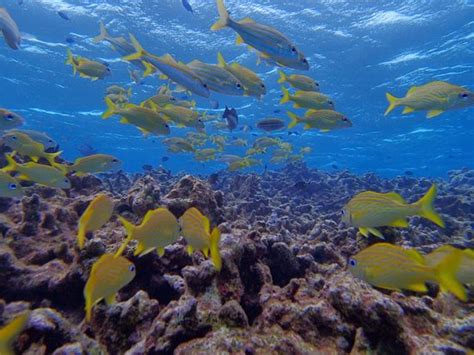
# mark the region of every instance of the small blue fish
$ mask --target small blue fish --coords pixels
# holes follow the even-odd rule
[[[188,0],[182,0],[182,4],[185,9],[190,12],[193,13],[193,10],[190,4],[189,4]]]
[[[75,42],[74,38],[71,36],[67,36],[65,39],[66,42],[70,44],[71,44]]]
[[[70,19],[68,15],[66,13],[62,11],[58,11],[57,14],[62,18],[65,20],[69,21]]]

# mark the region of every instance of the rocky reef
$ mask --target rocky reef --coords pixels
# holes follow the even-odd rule
[[[26,354],[207,354],[212,353],[266,354],[363,353],[370,351],[385,353],[468,353],[474,351],[474,312],[473,293],[466,304],[432,286],[428,295],[382,291],[354,278],[346,269],[346,258],[378,240],[359,236],[356,229],[343,225],[340,220],[341,208],[356,193],[364,190],[395,191],[413,202],[425,193],[433,180],[406,176],[385,180],[372,174],[359,176],[343,171],[329,173],[307,168],[303,165],[291,165],[280,171],[267,171],[263,175],[220,173],[207,177],[175,176],[162,169],[131,175],[120,173],[72,178],[73,188],[66,192],[43,187],[32,187],[22,200],[0,199],[0,327],[28,308],[34,310],[27,325],[15,344],[15,351]],[[116,213],[138,223],[149,209],[165,206],[178,217],[190,206],[199,208],[222,232],[221,248],[223,267],[219,274],[199,251],[189,257],[182,240],[165,248],[165,255],[161,258],[154,252],[138,259],[129,248],[123,254],[136,265],[137,277],[120,292],[116,304],[107,307],[104,302],[95,307],[91,322],[85,323],[83,289],[93,263],[103,253],[116,251],[125,237],[125,231],[115,217],[103,228],[88,237],[85,249],[79,250],[76,245],[76,230],[79,217],[95,194],[107,191],[114,197]],[[461,247],[474,247],[474,170],[451,171],[448,179],[436,181],[439,193],[435,205],[447,224],[444,230],[418,217],[410,218],[410,228],[386,228],[382,230],[388,241],[427,253],[445,243]]]

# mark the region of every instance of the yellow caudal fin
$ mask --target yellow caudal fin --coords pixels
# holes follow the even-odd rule
[[[136,53],[131,54],[122,58],[124,60],[128,61],[141,59],[144,56],[149,55],[149,54],[141,45],[134,35],[130,34],[129,33],[129,37],[132,44],[136,51]]]
[[[143,77],[146,77],[155,73],[156,71],[155,67],[151,64],[148,62],[142,61],[144,62],[142,62],[146,69],[143,74]]]
[[[136,228],[133,224],[124,218],[120,216],[118,216],[118,218],[126,230],[127,233],[127,237],[117,251],[115,255],[115,257],[121,256],[121,255],[129,243],[133,238],[134,232]]]
[[[384,116],[386,116],[398,105],[398,101],[399,99],[387,92],[386,95],[386,97],[389,103],[389,105],[387,109],[384,114]]]
[[[279,76],[278,83],[282,83],[286,82],[287,78],[286,74],[283,71],[279,70],[278,69]]]
[[[70,49],[68,47],[67,52],[67,59],[65,63],[68,64],[70,64],[73,68],[73,74],[75,75],[77,72],[76,63],[74,59],[73,55]]]
[[[456,275],[460,267],[462,259],[462,250],[456,249],[451,252],[435,267],[435,271],[442,291],[448,291],[453,294],[459,299],[463,301],[467,301],[467,294],[465,289],[463,285],[457,280]]]
[[[16,162],[13,158],[13,156],[9,154],[6,154],[5,156],[8,164],[0,170],[4,172],[16,171],[17,169],[18,164]]]
[[[290,101],[290,96],[289,92],[286,88],[282,87],[281,88],[283,95],[282,99],[280,100],[280,104],[282,104],[286,103]]]
[[[14,355],[15,353],[12,347],[15,340],[21,333],[28,323],[31,311],[27,311],[13,319],[9,324],[0,329],[0,354],[5,355]]]
[[[439,226],[443,228],[445,227],[445,223],[440,216],[434,209],[433,204],[437,194],[437,188],[435,184],[433,184],[428,191],[419,201],[415,202],[419,209],[418,214],[423,217],[431,221]]]
[[[226,63],[224,58],[222,54],[220,53],[222,52],[218,52],[217,55],[218,62],[218,66],[224,68],[226,67]]]
[[[297,115],[290,111],[287,111],[287,115],[291,118],[291,122],[289,123],[288,128],[290,129],[294,127],[299,123],[299,119]]]
[[[57,151],[59,152],[51,153],[46,153],[45,155],[45,159],[47,159],[50,164],[55,167],[57,166],[55,165],[60,165],[55,163],[55,158],[56,158],[62,154],[62,151]]]
[[[116,106],[113,102],[108,96],[107,98],[106,96],[105,101],[107,105],[107,110],[102,114],[102,118],[105,119],[109,118],[110,117],[115,114]]]
[[[228,26],[229,22],[229,15],[223,0],[216,0],[217,7],[220,18],[217,22],[212,25],[211,29],[212,31],[216,31]]]
[[[220,271],[222,267],[222,260],[221,258],[219,246],[221,234],[218,228],[216,227],[215,227],[212,232],[210,238],[210,252],[211,258],[216,269],[216,270]]]
[[[98,43],[108,38],[109,38],[109,34],[108,34],[107,30],[102,21],[100,21],[100,34],[93,38],[93,42],[96,43]]]

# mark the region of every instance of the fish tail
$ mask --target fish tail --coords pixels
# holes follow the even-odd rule
[[[228,12],[226,8],[223,0],[216,0],[217,6],[218,11],[220,18],[217,22],[212,25],[211,30],[215,31],[219,30],[228,26],[230,19]]]
[[[147,62],[144,61],[142,62],[146,69],[143,74],[143,77],[147,77],[147,76],[151,75],[156,72],[156,70],[154,66]]]
[[[6,172],[16,171],[17,169],[18,164],[16,162],[10,154],[6,154],[5,156],[7,161],[7,166],[3,167],[1,170],[1,171]]]
[[[105,101],[107,105],[107,110],[102,114],[102,118],[104,119],[108,119],[111,116],[115,114],[116,106],[113,102],[108,96],[107,98],[106,96]]]
[[[65,175],[73,171],[72,166],[69,166],[67,165],[54,162],[54,159],[52,163],[50,162],[52,166],[59,170]]]
[[[279,76],[280,76],[277,82],[279,83],[283,83],[286,82],[287,78],[286,74],[283,71],[279,70],[278,69]]]
[[[212,232],[210,238],[210,252],[211,258],[216,269],[216,270],[220,271],[222,267],[222,261],[220,253],[219,246],[221,234],[218,228],[216,227],[215,227]]]
[[[23,330],[28,323],[31,311],[27,311],[13,319],[8,325],[1,329],[0,344],[0,354],[5,355],[15,354],[12,348],[12,345],[15,339]]]
[[[46,152],[45,157],[52,166],[56,167],[61,170],[63,169],[57,167],[57,165],[62,165],[55,162],[55,158],[56,158],[62,154],[62,151],[58,151],[58,152],[51,153],[47,153]]]
[[[445,223],[440,216],[434,209],[433,204],[437,194],[437,188],[435,184],[433,184],[428,191],[420,200],[415,203],[419,209],[418,214],[423,217],[431,221],[439,226],[443,228],[445,227]]]
[[[226,64],[225,60],[222,54],[220,53],[222,52],[218,52],[217,54],[218,64],[219,67],[225,68]]]
[[[130,34],[129,35],[132,44],[136,51],[136,52],[122,58],[123,59],[127,61],[138,60],[142,58],[144,56],[149,55],[149,54],[142,46],[138,41],[134,35]]]
[[[129,243],[133,238],[133,235],[135,230],[135,226],[130,222],[124,218],[120,216],[118,216],[118,218],[126,230],[127,234],[127,237],[122,244],[115,254],[114,256],[117,257],[121,255]]]
[[[287,111],[287,115],[291,118],[291,121],[288,126],[288,129],[290,129],[294,127],[299,123],[298,116],[294,113],[290,111]]]
[[[100,34],[93,38],[93,42],[96,43],[98,43],[110,37],[105,26],[101,20],[100,23]]]
[[[286,103],[290,101],[290,96],[289,92],[286,88],[282,87],[281,86],[282,93],[283,91],[283,96],[281,100],[280,99],[280,104],[282,104]]]
[[[67,57],[66,64],[70,64],[73,68],[73,74],[75,75],[77,72],[77,67],[76,69],[77,64],[74,59],[73,55],[70,49],[68,47],[67,52]]]
[[[452,252],[447,256],[435,267],[435,271],[442,291],[448,291],[455,295],[459,299],[463,301],[467,301],[467,294],[465,289],[461,282],[457,279],[456,275],[460,267],[461,262],[462,258],[462,251],[457,249]]]
[[[398,103],[399,99],[387,92],[386,95],[386,97],[389,103],[389,105],[387,109],[384,114],[384,116],[387,116],[394,108],[398,106]]]

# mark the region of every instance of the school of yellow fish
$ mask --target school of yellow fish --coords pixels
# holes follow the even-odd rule
[[[144,49],[136,38],[112,37],[101,21],[99,35],[93,39],[95,43],[107,41],[118,54],[137,69],[129,70],[131,79],[137,83],[150,74],[168,82],[160,86],[155,95],[138,104],[131,103],[132,90],[116,85],[109,86],[104,99],[107,107],[101,118],[120,117],[120,123],[133,125],[145,135],[169,136],[175,129],[190,128],[185,137],[166,137],[161,142],[173,153],[191,153],[198,162],[214,160],[227,164],[230,172],[262,164],[255,156],[272,150],[270,162],[276,164],[300,160],[312,151],[310,147],[302,147],[297,155],[291,144],[270,136],[256,138],[252,144],[240,138],[230,140],[224,135],[209,135],[205,133],[206,123],[211,121],[216,129],[235,129],[237,121],[227,123],[196,109],[196,101],[180,100],[172,95],[176,92],[185,92],[207,98],[213,92],[236,96],[249,96],[261,100],[267,93],[266,86],[258,74],[236,62],[227,63],[222,53],[217,53],[217,64],[204,63],[196,59],[186,64],[174,58],[171,54],[155,55]],[[217,271],[223,267],[219,249],[220,231],[196,208],[190,208],[178,219],[165,206],[148,212],[139,225],[117,215],[128,235],[115,254],[104,254],[92,266],[84,291],[86,320],[91,320],[93,306],[102,300],[112,304],[118,291],[133,280],[137,271],[133,263],[121,255],[130,243],[134,243],[134,256],[140,257],[155,250],[159,256],[165,255],[165,247],[175,242],[182,236],[187,243],[187,249],[190,254],[197,250],[210,257]],[[415,250],[381,242],[362,250],[348,261],[349,270],[354,276],[382,289],[427,292],[426,283],[434,283],[463,301],[468,300],[464,286],[474,284],[474,252],[444,245],[427,255],[421,255]],[[27,188],[22,186],[22,181],[62,189],[71,189],[70,174],[80,176],[119,169],[122,163],[115,157],[104,154],[95,154],[77,159],[72,165],[60,160],[61,152],[57,150],[58,144],[45,133],[18,128],[26,122],[20,115],[0,107],[0,144],[12,151],[6,155],[7,165],[0,169],[0,197],[22,198]],[[383,239],[380,227],[408,227],[407,216],[421,216],[444,228],[444,222],[433,206],[437,191],[435,184],[417,202],[409,203],[396,192],[383,193],[371,191],[362,192],[353,197],[343,209],[342,222],[359,229],[360,234],[367,237],[371,234]],[[320,83],[305,75],[286,73],[279,69],[279,82],[283,94],[279,104],[293,103],[293,108],[307,110],[302,116],[288,110],[289,128],[302,124],[304,129],[316,129],[322,132],[352,127],[351,119],[336,110],[334,100],[320,92]],[[210,29],[214,31],[228,28],[237,33],[236,44],[245,44],[257,53],[258,59],[270,65],[308,71],[309,64],[305,56],[290,39],[274,28],[247,18],[237,21],[231,18],[223,0],[216,0],[219,19]],[[459,109],[474,105],[474,93],[468,89],[442,81],[434,81],[423,85],[411,87],[402,99],[386,93],[389,104],[385,116],[398,107],[404,107],[403,114],[426,110],[428,118],[435,117],[448,110]],[[77,244],[80,249],[84,247],[88,234],[102,228],[114,215],[114,203],[111,197],[99,193],[90,203],[78,222]],[[112,75],[110,68],[99,61],[75,55],[68,48],[66,62],[73,67],[73,74],[96,81]],[[30,312],[25,312],[0,330],[0,354],[12,354],[11,344],[27,324]],[[0,8],[0,30],[7,45],[14,50],[20,49],[21,33],[6,9]],[[257,123],[258,127],[268,132],[284,129],[285,123],[282,119],[269,118]],[[248,147],[245,156],[225,154],[225,147]],[[294,92],[283,86],[287,84]]]

